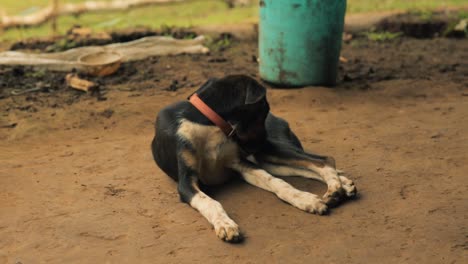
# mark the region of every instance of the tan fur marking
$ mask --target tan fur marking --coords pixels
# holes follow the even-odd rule
[[[185,150],[181,152],[181,157],[182,157],[184,161],[187,166],[193,169],[196,169],[197,167],[197,160],[195,156],[190,151],[186,150]]]
[[[226,172],[226,168],[232,163],[238,160],[239,153],[237,144],[226,137],[222,131],[217,127],[197,124],[186,120],[181,120],[178,132],[178,135],[189,141],[192,145],[194,147],[195,153],[192,154],[197,164],[193,167],[198,173],[199,180],[205,184],[211,185],[223,183],[231,176]]]
[[[215,126],[207,126],[194,123],[183,119],[180,124],[179,129],[177,133],[181,136],[185,138],[195,145],[196,149],[200,144],[208,143],[211,145],[215,145],[227,139],[223,132],[219,128]]]

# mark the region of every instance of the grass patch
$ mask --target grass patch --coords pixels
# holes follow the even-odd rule
[[[354,13],[365,12],[383,11],[396,10],[406,11],[411,10],[426,10],[451,6],[452,7],[463,6],[467,6],[468,4],[466,0],[348,0],[348,12]]]
[[[230,46],[232,45],[232,36],[229,34],[221,34],[218,39],[213,39],[209,36],[206,36],[207,40],[206,43],[207,47],[211,50],[220,51],[224,50]]]
[[[63,34],[74,25],[80,25],[84,27],[88,27],[97,32],[102,31],[108,31],[139,26],[144,26],[154,28],[159,28],[165,25],[180,27],[186,27],[202,25],[225,24],[234,24],[252,21],[256,21],[258,12],[257,5],[254,4],[249,6],[229,9],[224,2],[217,0],[198,0],[192,2],[150,6],[135,8],[130,10],[122,11],[91,13],[84,14],[77,16],[65,16],[57,18],[58,33]],[[47,36],[52,33],[50,23],[46,23],[38,27],[13,29],[5,31],[0,37],[0,40],[15,41],[20,40],[25,38]],[[35,6],[45,6],[48,1],[39,0],[33,1]],[[21,1],[15,1],[21,6],[27,11],[28,7]],[[10,14],[17,14],[22,12],[16,9],[17,12],[7,12]],[[68,2],[78,2],[79,0],[70,1],[66,0]],[[12,0],[6,0],[7,2],[14,3]],[[8,10],[15,10],[11,8]]]
[[[387,41],[395,39],[400,37],[402,34],[403,33],[399,32],[394,33],[385,31],[383,32],[369,32],[365,33],[366,37],[370,40],[375,41]]]
[[[433,11],[429,10],[410,10],[409,13],[415,16],[422,21],[424,21],[428,22],[432,20],[434,15]]]
[[[458,19],[462,20],[463,19],[468,19],[468,11],[459,11],[458,14]]]
[[[67,16],[58,18],[58,33],[63,34],[74,25],[79,25],[90,28],[96,31],[108,31],[139,26],[145,26],[153,28],[159,28],[164,25],[183,27],[224,24],[236,24],[244,22],[258,22],[258,0],[253,1],[249,6],[230,9],[222,0],[192,0],[186,2],[142,7],[124,11],[90,13],[77,16]],[[426,0],[422,1],[394,0],[348,0],[347,12],[351,13],[396,10],[425,10],[449,6],[468,6],[466,0]],[[25,15],[38,10],[48,5],[51,0],[1,0],[0,10],[12,15]],[[0,33],[0,41],[17,41],[25,38],[50,36],[52,32],[50,22],[38,27],[13,29]],[[78,3],[86,0],[60,0],[61,3]],[[423,16],[428,14],[423,12]]]

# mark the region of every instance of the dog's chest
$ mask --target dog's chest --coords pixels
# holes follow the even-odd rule
[[[229,179],[230,175],[228,168],[230,164],[234,163],[238,158],[238,149],[236,144],[230,141],[226,141],[222,142],[218,145],[214,144],[211,144],[215,142],[210,142],[204,146],[206,148],[201,148],[198,156],[200,161],[199,172],[199,177],[202,182],[209,185],[222,183]]]
[[[205,184],[210,185],[223,183],[230,178],[231,174],[229,168],[228,170],[229,165],[235,162],[239,159],[239,149],[236,143],[228,139],[219,128],[212,126],[203,126],[186,121],[180,125],[179,134],[183,135],[192,145],[195,149],[196,153],[198,177]]]

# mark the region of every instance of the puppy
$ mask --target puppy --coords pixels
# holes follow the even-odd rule
[[[210,79],[185,101],[170,105],[161,110],[156,119],[155,134],[152,144],[152,151],[155,162],[164,172],[178,182],[178,190],[181,200],[199,211],[213,226],[217,236],[224,241],[233,242],[241,241],[242,237],[238,226],[227,214],[220,203],[206,195],[199,186],[221,184],[234,175],[240,175],[246,182],[275,194],[284,201],[304,211],[321,215],[327,212],[327,208],[336,204],[346,198],[356,196],[356,189],[353,182],[336,171],[334,158],[312,154],[306,152],[286,121],[271,114],[266,97],[266,89],[252,78],[242,75],[234,75],[218,79]],[[300,176],[317,180],[327,184],[328,190],[322,198],[314,194],[298,190],[282,180],[271,175],[284,176]]]

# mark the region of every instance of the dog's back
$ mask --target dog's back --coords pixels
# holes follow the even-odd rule
[[[178,102],[162,109],[158,114],[155,125],[155,136],[152,142],[152,150],[154,159],[159,167],[167,174],[171,177],[176,180],[178,179],[177,150],[177,139],[178,117],[189,104],[186,102]]]

